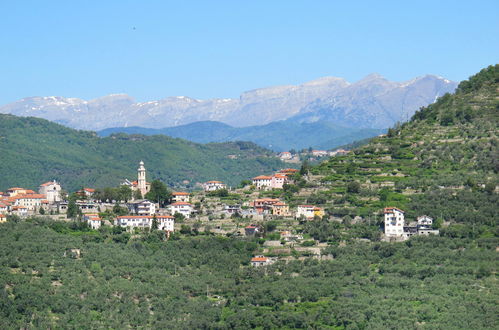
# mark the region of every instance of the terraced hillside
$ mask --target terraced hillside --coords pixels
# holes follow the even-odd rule
[[[376,216],[384,206],[395,206],[406,210],[409,218],[425,214],[448,221],[475,223],[494,227],[494,210],[497,203],[497,194],[492,194],[498,182],[499,160],[499,143],[497,134],[499,125],[499,65],[486,68],[460,85],[455,95],[445,95],[435,103],[418,111],[409,122],[391,129],[386,136],[374,138],[366,145],[358,148],[348,155],[332,158],[318,166],[307,169],[309,174],[299,193],[288,198],[294,204],[306,202],[324,206],[332,217],[360,217],[381,220]]]

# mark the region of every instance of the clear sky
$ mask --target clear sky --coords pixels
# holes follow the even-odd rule
[[[343,77],[353,82],[375,71],[391,80],[402,81],[429,73],[457,81],[465,79],[485,66],[499,62],[499,1],[441,1],[435,0],[379,1],[289,0],[172,1],[80,0],[48,1],[1,0],[0,8],[0,105],[28,96],[60,96],[90,99],[113,93],[126,93],[141,101],[184,95],[196,98],[237,97],[243,91],[272,85],[297,84],[325,76]]]

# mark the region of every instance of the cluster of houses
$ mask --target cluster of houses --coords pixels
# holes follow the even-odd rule
[[[252,183],[256,189],[264,189],[262,190],[271,189],[282,189],[284,185],[290,181],[290,176],[298,172],[298,170],[288,168],[290,169],[284,169],[274,174],[269,176],[263,175],[252,178]]]
[[[389,207],[384,209],[384,231],[386,239],[405,240],[416,235],[439,235],[439,229],[433,229],[433,219],[430,217],[425,215],[418,217],[416,222],[412,222],[407,225],[405,223],[405,212],[395,207]]]

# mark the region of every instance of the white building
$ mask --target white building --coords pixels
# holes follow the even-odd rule
[[[273,263],[273,260],[267,257],[265,257],[261,255],[257,256],[256,256],[251,259],[251,265],[255,267],[257,267],[269,265]]]
[[[263,175],[255,177],[252,180],[253,185],[258,189],[262,189],[271,188],[272,178],[271,176],[266,176]]]
[[[55,180],[51,182],[47,182],[40,185],[38,190],[39,194],[42,194],[46,196],[46,200],[51,204],[56,203],[54,202],[59,202],[62,200],[60,195],[61,189],[62,191],[60,184],[58,183]]]
[[[293,157],[291,153],[286,151],[287,152],[282,152],[279,154],[279,158],[282,160],[289,160],[293,158]]]
[[[174,215],[177,213],[179,213],[183,215],[187,218],[189,218],[193,210],[193,208],[191,204],[186,202],[175,202],[177,203],[170,204],[168,207],[170,214]]]
[[[265,176],[263,175],[255,177],[252,180],[253,185],[258,189],[282,189],[284,184],[286,183],[288,179],[286,175],[281,173],[278,173],[272,176]]]
[[[175,202],[190,202],[190,194],[186,192],[173,192],[172,195],[172,201]]]
[[[422,215],[424,216],[420,216],[417,218],[418,226],[423,226],[432,227],[433,223],[433,218],[429,217],[430,216]]]
[[[83,220],[86,221],[90,228],[97,230],[98,229],[101,227],[102,223],[103,220],[100,218],[98,214],[87,214],[83,215]]]
[[[389,207],[384,209],[384,213],[385,217],[384,221],[385,229],[385,235],[388,237],[403,237],[404,233],[404,211],[394,207]]]
[[[172,232],[174,231],[174,217],[162,215],[155,216],[157,217],[151,216],[123,216],[117,217],[115,221],[115,225],[127,228],[151,228],[155,217],[158,224],[158,229],[161,230]]]
[[[222,189],[226,189],[227,187],[223,182],[219,181],[209,181],[203,184],[204,191],[210,192],[208,191],[214,191]]]
[[[295,216],[299,219],[300,218],[303,216],[306,219],[313,219],[315,215],[314,211],[315,207],[316,206],[310,205],[300,205],[297,207],[297,211]]]
[[[136,200],[136,201],[128,203],[128,208],[130,213],[137,215],[146,216],[154,215],[156,212],[156,204],[148,200]]]

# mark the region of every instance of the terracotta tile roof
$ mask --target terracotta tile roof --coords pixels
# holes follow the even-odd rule
[[[8,191],[12,191],[23,190],[27,190],[25,188],[13,187],[14,188],[9,188]]]
[[[270,180],[273,178],[270,176],[266,176],[262,175],[260,176],[254,177],[253,180]]]
[[[144,218],[149,219],[154,218],[154,216],[118,216],[117,219],[133,219]],[[174,219],[174,217],[173,216],[165,215],[159,215],[155,217],[158,219]]]
[[[223,183],[220,181],[208,181],[205,183]]]
[[[251,260],[251,262],[264,262],[268,261],[268,258],[264,257],[253,257]]]
[[[386,214],[387,213],[392,213],[396,210],[402,213],[406,213],[404,211],[394,207],[388,207],[384,209],[384,213]]]
[[[191,204],[187,202],[176,202],[169,205],[174,206],[187,205],[191,206]]]
[[[47,186],[55,183],[51,181],[48,182],[46,182],[40,185],[41,186]]]
[[[19,195],[12,197],[15,199],[44,199],[47,197],[43,194],[22,194],[24,195]]]
[[[84,188],[84,191],[91,192],[95,192],[95,189],[91,188]]]
[[[272,205],[274,206],[286,206],[286,204],[282,202],[278,202],[274,204]]]
[[[186,192],[173,192],[172,195],[175,196],[187,196],[190,194]]]

